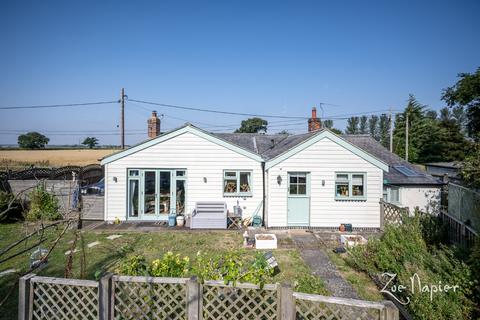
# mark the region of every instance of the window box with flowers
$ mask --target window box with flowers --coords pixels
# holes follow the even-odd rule
[[[252,172],[243,170],[224,170],[223,181],[223,190],[224,196],[238,196],[245,197],[252,196],[251,187],[251,178]]]

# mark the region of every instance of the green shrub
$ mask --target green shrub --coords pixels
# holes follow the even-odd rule
[[[15,222],[24,219],[23,213],[23,209],[22,204],[20,199],[14,199],[14,195],[11,193],[3,191],[0,191],[0,213],[7,211],[0,216],[0,222]],[[8,207],[10,203],[10,208]]]
[[[401,226],[388,226],[381,239],[371,239],[367,245],[354,248],[350,251],[353,264],[358,268],[372,275],[379,275],[385,272],[396,274],[395,285],[403,285],[407,287],[402,293],[396,291],[395,295],[404,301],[410,298],[410,303],[406,306],[415,319],[468,319],[472,310],[472,303],[468,298],[471,293],[471,273],[467,265],[455,258],[451,250],[443,246],[437,247],[428,247],[422,236],[422,224],[419,217],[411,217],[406,219]],[[440,284],[456,285],[460,286],[456,291],[442,292],[435,293],[432,300],[429,293],[422,293],[417,289],[412,293],[411,286],[411,278],[416,273],[421,280],[422,285],[436,285]]]
[[[325,295],[330,295],[322,279],[314,275],[310,274],[304,274],[304,275],[295,280],[294,287],[296,291],[304,293],[316,294]]]
[[[169,251],[164,255],[162,259],[157,259],[152,261],[148,269],[151,276],[160,277],[180,277],[184,276],[188,273],[189,269],[189,258],[185,257],[181,258],[179,254],[174,255],[173,253]]]
[[[144,276],[148,275],[148,273],[146,261],[144,257],[140,255],[134,255],[136,256],[132,256],[128,257],[122,261],[121,262],[119,268],[115,271],[118,273],[126,275],[135,276]]]
[[[174,254],[170,251],[163,255],[162,259],[155,259],[148,264],[143,256],[132,256],[125,259],[121,262],[119,267],[116,271],[121,274],[130,275],[147,275],[159,277],[174,277],[197,276],[200,282],[207,280],[222,280],[226,283],[249,282],[262,286],[267,282],[272,280],[273,269],[269,267],[268,263],[261,253],[258,253],[253,260],[246,259],[242,256],[240,251],[231,251],[222,256],[208,256],[200,252],[197,255],[195,260],[192,264],[187,256],[182,258],[179,254]]]
[[[62,215],[59,211],[59,207],[58,200],[55,195],[48,192],[42,184],[37,185],[29,195],[30,201],[30,208],[27,214],[27,219],[32,221],[41,219],[44,220],[57,220],[62,219]]]

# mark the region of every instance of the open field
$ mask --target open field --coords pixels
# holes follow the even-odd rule
[[[13,169],[17,169],[14,167],[23,167],[32,165],[41,166],[54,166],[54,167],[70,165],[75,165],[82,166],[90,164],[97,164],[101,158],[117,151],[113,149],[74,149],[72,150],[0,150],[0,167],[4,168],[8,167]]]

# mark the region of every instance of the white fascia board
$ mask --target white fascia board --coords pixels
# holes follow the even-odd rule
[[[260,156],[247,150],[232,144],[224,140],[214,136],[204,131],[189,124],[161,135],[157,137],[139,144],[130,148],[111,155],[106,157],[101,160],[101,165],[105,165],[150,147],[185,133],[190,133],[203,138],[209,141],[257,161],[262,162],[263,160]]]
[[[280,163],[301,151],[305,149],[319,141],[326,138],[336,143],[370,163],[376,166],[386,172],[388,172],[389,168],[388,164],[377,158],[371,155],[362,149],[354,145],[328,130],[325,130],[313,136],[309,139],[293,148],[285,152],[266,162],[265,168],[268,169]]]

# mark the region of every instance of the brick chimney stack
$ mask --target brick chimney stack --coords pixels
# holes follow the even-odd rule
[[[152,111],[152,115],[151,116],[148,120],[147,122],[148,124],[148,136],[149,138],[153,138],[157,137],[160,133],[160,120],[157,115],[157,113],[156,111]]]
[[[321,122],[320,118],[317,117],[317,112],[316,107],[313,107],[312,110],[311,118],[308,119],[308,132],[313,132],[321,129]]]

